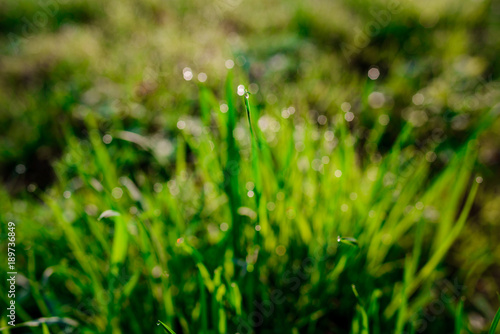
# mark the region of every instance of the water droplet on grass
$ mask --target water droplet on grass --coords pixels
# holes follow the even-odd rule
[[[359,247],[357,239],[356,239],[352,237],[342,237],[338,236],[337,241],[344,244],[356,247]]]
[[[104,218],[107,218],[116,216],[120,216],[120,213],[116,211],[110,210],[106,210],[99,216],[98,220],[100,220]]]
[[[237,93],[239,96],[243,96],[245,93],[245,89],[244,85],[239,85],[237,88]]]
[[[24,174],[26,172],[26,168],[25,165],[21,164],[17,164],[19,165],[16,165],[15,170],[17,174]]]
[[[234,61],[230,59],[229,59],[225,61],[225,67],[228,69],[232,69],[234,66]]]
[[[380,72],[378,68],[374,67],[372,67],[368,72],[368,77],[372,80],[376,80],[380,76]]]

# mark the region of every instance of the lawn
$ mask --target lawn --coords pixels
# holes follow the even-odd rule
[[[0,328],[7,333],[240,333],[374,333],[494,333],[500,317],[500,176],[500,62],[500,5],[494,1],[316,0],[312,1],[176,0],[118,1],[6,0],[0,4],[0,266],[4,268],[1,303],[5,313],[0,320]],[[15,304],[15,328],[8,317],[13,300]],[[14,270],[15,286],[8,282]]]

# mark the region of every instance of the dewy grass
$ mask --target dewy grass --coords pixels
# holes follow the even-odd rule
[[[250,106],[249,101],[250,93],[247,91],[245,91],[244,94],[244,101],[246,109],[246,112],[248,120],[250,132],[251,137],[254,138],[254,132],[251,117]]]
[[[415,328],[414,316],[434,301],[428,292],[434,282],[446,276],[442,261],[466,224],[479,184],[474,180],[475,138],[471,138],[438,173],[432,173],[431,163],[414,143],[414,128],[406,126],[392,148],[375,159],[360,153],[364,145],[376,144],[358,142],[344,118],[320,127],[297,107],[293,118],[274,117],[273,108],[261,103],[257,109],[246,95],[243,102],[235,100],[231,73],[226,80],[225,93],[226,112],[209,112],[220,108],[216,92],[201,86],[202,124],[188,120],[175,135],[176,151],[156,176],[149,176],[141,169],[127,169],[130,159],[157,160],[153,150],[116,136],[107,147],[100,142],[99,119],[87,118],[90,142],[80,146],[77,134],[67,133],[68,149],[56,166],[59,183],[41,196],[46,206],[31,202],[23,219],[31,223],[38,216],[46,228],[38,230],[36,236],[23,229],[23,235],[37,241],[29,274],[32,281],[43,275],[43,286],[34,286],[33,301],[38,312],[44,315],[54,308],[78,321],[82,333],[148,332],[156,318],[166,332],[198,333],[271,332],[335,332],[368,333],[404,332]],[[459,308],[466,306],[450,301],[446,306],[457,327],[467,325]],[[77,309],[46,303],[46,296],[58,294],[63,282],[65,303],[80,305]],[[366,140],[379,141],[380,133],[367,136]],[[55,239],[59,241],[51,247],[50,257],[45,249]],[[448,201],[441,200],[450,192],[456,194]],[[237,110],[246,110],[248,133],[245,117]],[[116,123],[114,131],[121,131],[122,124]]]
[[[234,333],[477,333],[497,330],[498,260],[498,157],[500,125],[498,104],[500,63],[495,48],[500,31],[494,1],[414,1],[394,13],[381,1],[257,1],[110,1],[59,1],[59,6],[30,0],[1,2],[2,58],[0,68],[0,171],[0,235],[5,236],[5,222],[16,222],[18,285],[15,305],[21,333],[164,333],[164,326],[154,326],[158,318],[175,333],[211,334]],[[236,96],[236,85],[247,82],[252,95]],[[357,47],[348,58],[340,51],[345,45]]]
[[[358,247],[358,242],[355,238],[349,237],[342,237],[338,236],[337,240],[340,244],[341,243],[352,246]]]

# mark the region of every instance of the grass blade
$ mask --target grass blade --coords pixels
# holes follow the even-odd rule
[[[165,324],[162,321],[158,320],[157,325],[158,326],[162,326],[162,327],[166,332],[171,334],[175,334],[176,333]]]
[[[489,334],[494,334],[496,331],[498,324],[500,320],[500,308],[499,308],[494,318],[489,331]]]

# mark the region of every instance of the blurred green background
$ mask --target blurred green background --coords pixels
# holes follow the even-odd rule
[[[41,322],[53,333],[159,333],[158,318],[179,333],[477,333],[487,331],[499,306],[500,276],[500,192],[498,172],[500,161],[500,57],[500,2],[487,0],[379,1],[247,1],[243,0],[185,1],[4,0],[0,4],[0,213],[2,239],[7,240],[7,221],[17,222],[18,324],[40,319],[11,332],[42,333]],[[244,89],[249,91],[250,127],[245,106]],[[2,241],[2,258],[8,252]]]

